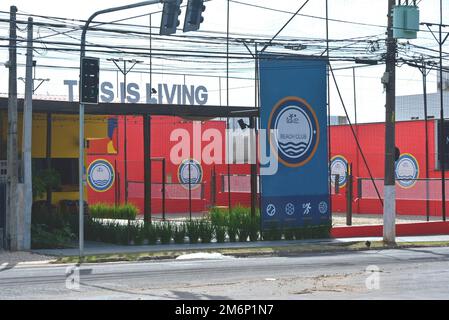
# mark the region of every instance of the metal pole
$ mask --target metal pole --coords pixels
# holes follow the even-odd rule
[[[353,186],[352,167],[352,163],[348,165],[348,170],[346,174],[347,178],[346,199],[347,203],[347,207],[346,224],[349,226],[353,225],[352,224],[352,208],[353,190]],[[339,180],[334,183],[339,184]]]
[[[84,169],[84,106],[80,99],[79,118],[79,250],[80,262],[84,254],[84,184],[85,180]],[[85,55],[85,50],[86,34],[90,24],[96,17],[102,14],[108,13],[140,7],[162,2],[162,0],[151,0],[118,7],[101,10],[92,14],[86,22],[82,30],[80,50],[80,69],[81,71],[82,59]]]
[[[24,207],[24,218],[23,249],[28,251],[31,247],[31,214],[33,198],[32,193],[32,109],[33,87],[33,18],[28,18],[27,31],[28,29],[27,40],[26,69],[25,96],[23,116],[23,137],[22,141],[23,151],[22,161],[23,159],[24,195],[25,204]]]
[[[50,171],[52,167],[51,161],[52,157],[52,115],[49,111],[47,114],[46,129],[46,167],[48,171]],[[52,201],[52,190],[51,186],[47,186],[46,193],[46,202],[48,210],[51,211]]]
[[[353,87],[354,97],[353,95],[354,103],[354,114],[355,120],[354,118],[356,135],[358,138],[358,128],[357,107],[357,96],[356,77],[355,68],[353,68]],[[359,151],[357,147],[356,149],[356,175],[358,178],[359,174]],[[360,205],[360,201],[357,201],[357,211],[359,214]]]
[[[9,59],[8,63],[9,71],[8,109],[8,126],[7,149],[7,212],[6,229],[8,249],[13,250],[18,250],[17,236],[18,219],[18,205],[17,207],[18,197],[17,191],[18,185],[18,156],[17,117],[18,119],[17,110],[17,50],[16,19],[17,7],[11,5],[10,10],[10,28],[9,51]]]
[[[327,133],[328,137],[327,141],[328,161],[328,196],[329,210],[331,218],[330,219],[332,222],[332,203],[331,190],[332,186],[331,181],[331,160],[332,156],[331,133],[331,117],[330,88],[329,73],[330,65],[329,36],[329,9],[328,0],[325,0],[326,27],[326,54],[327,58],[326,79],[327,95],[326,99],[327,107]]]
[[[162,218],[164,222],[166,219],[166,178],[166,160],[164,157],[162,160]]]
[[[189,163],[188,165],[189,173],[189,185],[188,183],[189,189],[189,215],[190,221],[192,218],[192,205],[191,188],[191,159],[188,159]]]
[[[428,156],[429,152],[428,137],[428,116],[427,93],[427,71],[425,63],[423,62],[422,70],[421,70],[423,77],[423,86],[424,108],[425,130],[425,158],[426,168],[425,166],[426,174],[426,213],[427,221],[431,220],[430,219],[430,213],[429,190],[429,169]]]
[[[127,116],[125,112],[124,119],[124,174],[125,200],[125,204],[129,203],[128,202],[128,181],[127,152]],[[124,78],[124,102],[126,105],[127,97],[127,89],[126,78],[127,74],[126,67],[126,60],[124,60],[124,68],[123,72]]]
[[[444,107],[443,83],[443,61],[442,56],[443,42],[442,35],[443,13],[442,0],[440,0],[440,14],[439,37],[439,60],[440,68],[439,72],[441,84],[440,93],[440,114],[441,128],[440,150],[441,148],[440,157],[441,168],[442,184],[442,217],[443,221],[446,221],[446,196],[445,175],[446,145],[445,138],[444,140],[445,134]]]
[[[393,8],[395,5],[395,0],[388,0],[388,19],[386,69],[386,75],[388,80],[386,84],[386,100],[385,145],[385,168],[384,191],[384,196],[383,239],[386,244],[394,244],[396,235],[395,228],[395,217],[396,213],[395,202],[396,197],[395,192],[395,80],[396,48],[396,41],[393,37]]]
[[[151,223],[151,184],[152,186],[151,179],[151,167],[150,144],[150,117],[147,113],[143,116],[144,152],[144,223]]]
[[[229,107],[229,45],[230,23],[230,0],[227,0],[227,38],[226,71],[226,80],[227,86],[226,84],[227,93],[226,91],[227,101],[227,107]],[[231,192],[230,171],[231,171],[230,167],[229,150],[230,146],[229,131],[230,130],[229,125],[229,116],[227,119],[227,135],[228,139],[227,162],[227,169],[228,191],[228,208],[229,214],[230,214],[232,210],[231,197]]]
[[[256,215],[256,208],[257,186],[257,169],[255,161],[256,152],[253,153],[254,157],[252,155],[250,158],[251,163],[250,166],[251,173],[250,178],[251,197],[250,201],[251,205],[251,216],[253,219]],[[251,116],[250,121],[250,134],[251,140],[250,144],[251,148],[252,148],[256,147],[255,142],[255,118]]]

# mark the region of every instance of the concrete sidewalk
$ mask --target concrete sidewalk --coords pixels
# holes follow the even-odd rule
[[[333,244],[366,241],[382,241],[382,237],[364,237],[362,238],[349,238],[327,239],[302,240],[286,241],[268,241],[246,242],[209,243],[205,244],[178,244],[160,245],[162,244],[152,245],[127,246],[86,241],[85,244],[84,254],[87,256],[94,255],[98,255],[136,253],[154,253],[180,251],[186,250],[187,251],[195,250],[232,249],[260,248],[273,247],[285,247],[312,244]],[[397,243],[424,242],[442,242],[449,241],[449,235],[434,235],[430,236],[397,237]],[[45,249],[33,250],[32,252],[43,255],[60,257],[67,256],[78,256],[80,251],[76,248],[71,248],[67,249]]]

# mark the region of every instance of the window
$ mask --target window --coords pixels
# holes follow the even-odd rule
[[[444,161],[445,171],[449,171],[449,121],[445,121],[444,124],[444,135],[443,139],[445,146],[445,152]],[[439,120],[438,123],[436,127],[437,128],[437,132],[435,136],[437,138],[435,142],[436,150],[436,169],[441,170],[440,144],[441,134],[441,123]]]
[[[64,186],[71,185],[69,186],[78,185],[78,158],[51,158],[51,168],[57,171],[60,175],[61,181],[61,185]],[[40,171],[47,169],[47,160],[44,158],[34,158],[33,161],[33,170]]]

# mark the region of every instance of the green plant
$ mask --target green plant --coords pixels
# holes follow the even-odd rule
[[[217,242],[219,243],[223,243],[225,242],[226,232],[226,228],[225,226],[217,225],[213,225],[214,229],[215,237]]]
[[[138,208],[134,205],[130,203],[117,206],[103,203],[97,203],[89,206],[89,212],[90,216],[94,218],[109,219],[118,219],[131,220],[135,220],[139,212]]]
[[[34,167],[33,169],[32,186],[33,199],[42,198],[45,193],[46,193],[48,189],[55,190],[59,189],[61,184],[61,178],[59,172],[53,169],[48,169],[38,170]]]
[[[179,223],[181,224],[174,225],[173,228],[173,234],[174,242],[177,244],[184,244],[185,240],[186,232],[186,227],[184,223]]]
[[[43,249],[60,248],[64,248],[69,247],[71,241],[74,236],[71,232],[69,227],[67,226],[60,229],[55,229],[50,231],[45,225],[39,224],[32,224],[31,229],[31,245],[32,249]]]
[[[257,241],[259,237],[260,225],[260,215],[256,215],[256,217],[252,217],[250,221],[249,233],[250,241]]]
[[[157,225],[157,227],[160,238],[161,243],[164,244],[169,244],[171,240],[172,236],[172,227],[170,222],[162,222]]]
[[[129,245],[129,230],[127,225],[122,225],[118,223],[113,224],[111,222],[109,232],[113,233],[115,235],[115,239],[114,243],[124,245]]]
[[[216,226],[225,226],[227,223],[228,209],[214,207],[210,209],[209,214],[209,218],[212,224]]]
[[[129,224],[128,226],[129,234],[129,238],[132,242],[133,240],[134,245],[142,245],[144,240],[144,234],[142,230],[143,228],[138,224]]]
[[[203,219],[199,221],[199,237],[201,238],[201,242],[204,243],[209,243],[211,242],[214,235],[214,228],[211,222],[207,219]]]
[[[149,246],[150,245],[152,245],[156,244],[158,237],[158,231],[154,224],[148,223],[147,222],[144,226],[144,235],[146,240],[147,238]]]
[[[267,227],[263,232],[263,240],[273,241],[282,239],[282,230],[278,223],[276,222],[270,222]]]
[[[240,219],[238,215],[238,210],[239,209],[235,208],[226,216],[227,220],[226,218],[227,231],[230,243],[231,242],[235,242],[239,231],[240,221]]]
[[[199,221],[191,220],[187,222],[186,226],[187,230],[187,234],[189,238],[189,242],[193,244],[199,243],[198,242],[200,235]]]
[[[295,234],[295,229],[293,228],[288,228],[284,229],[284,236],[285,240],[294,240]]]

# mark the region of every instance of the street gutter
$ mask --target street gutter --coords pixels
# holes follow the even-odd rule
[[[98,255],[86,255],[81,263],[127,262],[175,259],[182,255],[202,252],[205,253],[220,253],[226,256],[231,256],[243,258],[246,257],[265,256],[269,257],[278,256],[298,256],[316,254],[339,253],[343,252],[396,249],[431,247],[449,247],[449,241],[435,242],[437,241],[405,242],[399,243],[394,246],[387,246],[381,241],[375,241],[369,242],[369,248],[366,241],[356,241],[355,242],[333,243],[300,244],[287,246],[273,246],[250,248],[221,248],[199,249],[191,248],[183,250],[172,250],[153,252],[127,253],[102,254]],[[79,257],[75,256],[68,256],[66,257],[60,257],[49,263],[53,264],[67,264],[80,263]]]

